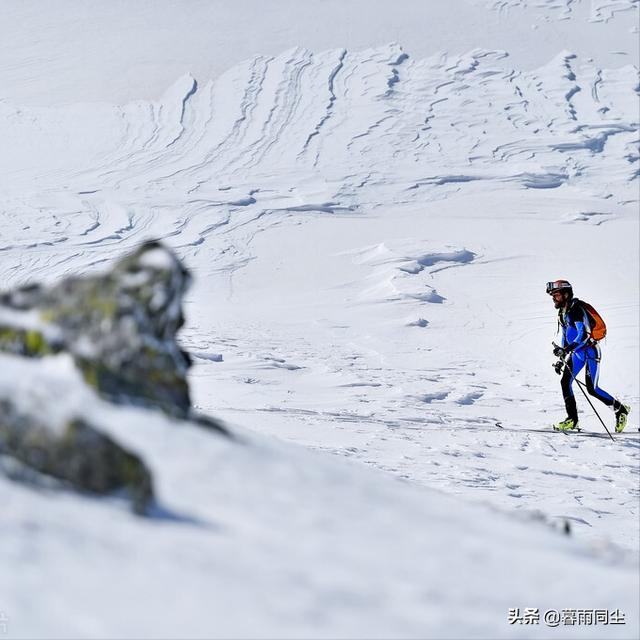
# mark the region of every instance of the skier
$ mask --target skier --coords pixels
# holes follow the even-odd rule
[[[586,308],[587,304],[574,297],[572,286],[567,280],[558,280],[547,283],[546,291],[552,298],[558,312],[559,324],[562,329],[560,345],[554,345],[553,354],[565,360],[561,381],[561,386],[568,418],[554,426],[555,430],[568,431],[578,429],[578,413],[572,386],[573,380],[586,364],[585,378],[587,390],[591,396],[595,397],[608,406],[613,407],[616,419],[615,432],[622,432],[625,428],[630,407],[623,404],[598,386],[599,369],[601,357],[601,351],[596,339],[592,337],[593,326]],[[556,372],[560,374],[562,369],[562,361],[556,365]],[[598,315],[598,319],[602,326],[604,336],[604,324]]]

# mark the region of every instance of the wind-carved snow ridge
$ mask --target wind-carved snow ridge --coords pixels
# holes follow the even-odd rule
[[[615,14],[637,9],[640,0],[473,0],[477,4],[483,5],[490,9],[501,13],[513,10],[539,9],[543,17],[548,20],[551,14],[558,19],[565,20],[570,17],[576,4],[589,2],[590,10],[589,22],[607,22],[613,18]]]
[[[640,5],[640,0],[591,0],[591,11],[590,22],[607,22],[613,18],[616,13],[632,10],[637,10]]]
[[[540,69],[525,71],[512,68],[505,51],[474,50],[462,55],[444,54],[421,60],[413,59],[396,44],[359,51],[338,50],[315,53],[298,47],[275,57],[256,56],[201,86],[190,74],[181,78],[156,102],[137,101],[123,106],[70,105],[56,108],[22,108],[0,103],[0,188],[4,194],[0,222],[0,251],[11,253],[39,243],[59,244],[69,271],[78,260],[87,263],[83,248],[111,243],[120,251],[132,246],[141,237],[174,238],[173,245],[194,248],[217,242],[224,269],[247,263],[248,256],[229,250],[229,237],[264,229],[286,216],[309,213],[353,215],[390,204],[440,200],[454,193],[486,188],[549,189],[573,185],[601,198],[624,204],[637,198],[633,180],[637,174],[637,70],[632,64],[616,69],[599,69],[564,51]],[[25,267],[44,273],[46,267],[31,254]],[[29,219],[28,241],[15,219]],[[2,275],[10,273],[17,263],[8,259]]]
[[[426,278],[441,270],[470,263],[477,256],[469,250],[450,248],[444,251],[425,251],[426,244],[413,240],[396,240],[370,247],[366,247],[353,253],[353,263],[372,266],[372,271],[367,280],[367,285],[361,294],[361,301],[414,301],[439,304],[445,302],[446,298],[439,294],[436,289],[426,282]],[[420,319],[413,322],[408,322],[408,326],[427,327],[428,321]]]
[[[331,73],[328,81],[329,101],[327,105],[326,114],[321,119],[305,142],[303,150],[304,151],[308,148],[309,143],[314,136],[318,135],[323,124],[329,119],[336,97],[334,90],[334,82],[337,75],[343,67],[346,54],[346,50],[342,50],[337,64]]]
[[[400,71],[396,68],[409,58],[408,54],[402,52],[395,62],[390,63],[390,66],[392,66],[392,72],[390,77],[388,78],[387,83],[388,88],[385,93],[385,97],[390,97],[394,90],[393,88],[400,80]]]
[[[182,99],[181,111],[179,119],[180,125],[182,125],[182,130],[184,130],[184,119],[186,108],[187,103],[190,98],[196,93],[198,86],[197,80],[192,77],[192,83],[191,87],[187,92]],[[179,135],[173,141],[169,142],[167,146],[171,146],[178,139]]]

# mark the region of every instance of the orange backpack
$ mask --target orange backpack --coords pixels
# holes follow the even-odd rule
[[[591,338],[596,341],[602,340],[606,335],[607,330],[605,322],[597,311],[590,304],[580,300],[579,302],[586,313],[589,319]]]

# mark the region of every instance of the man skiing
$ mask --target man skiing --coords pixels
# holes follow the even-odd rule
[[[556,365],[556,373],[562,373],[561,386],[568,418],[553,427],[557,430],[566,431],[578,429],[578,411],[571,383],[586,364],[585,378],[588,393],[614,409],[616,420],[615,432],[622,432],[625,428],[630,407],[620,402],[598,386],[598,382],[601,353],[597,340],[592,337],[593,326],[586,308],[593,309],[573,296],[572,284],[565,280],[557,280],[546,284],[546,292],[552,297],[554,305],[558,312],[559,325],[562,329],[560,345],[554,345],[553,353],[564,360],[564,371],[562,371],[562,361]]]

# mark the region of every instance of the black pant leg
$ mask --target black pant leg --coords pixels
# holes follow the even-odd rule
[[[570,358],[563,371],[561,379],[561,386],[568,418],[578,421],[578,416],[576,400],[571,388],[572,376],[571,369],[572,365],[572,361]]]

